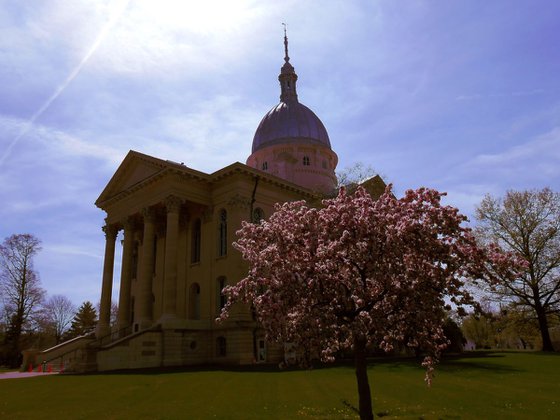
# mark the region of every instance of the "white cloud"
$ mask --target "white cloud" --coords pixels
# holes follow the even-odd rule
[[[219,95],[210,99],[194,104],[188,112],[171,113],[167,112],[160,115],[154,123],[160,132],[160,141],[149,144],[144,144],[144,152],[163,158],[169,158],[182,161],[188,166],[194,169],[211,172],[236,161],[244,162],[250,153],[252,137],[257,126],[265,111],[255,109],[242,103],[241,98],[234,96]]]
[[[98,261],[103,261],[103,255],[99,253],[93,253],[91,246],[84,246],[83,242],[80,241],[75,243],[50,244],[42,249],[43,251],[54,254],[58,254],[62,256],[76,256],[92,258]]]
[[[548,132],[531,139],[526,142],[509,148],[500,153],[490,154],[481,154],[466,164],[466,166],[476,169],[480,169],[497,174],[517,172],[521,178],[534,175],[554,177],[560,177],[560,127],[556,127]]]
[[[525,90],[521,91],[499,92],[478,93],[468,94],[462,94],[458,95],[455,99],[459,101],[479,100],[486,99],[503,98],[520,97],[540,95],[546,94],[548,92],[544,89],[539,89]]]
[[[10,138],[14,138],[24,132],[22,140],[27,143],[27,147],[35,147],[39,144],[46,148],[45,152],[49,153],[53,163],[62,158],[86,157],[93,158],[105,161],[110,164],[117,162],[121,150],[105,144],[97,139],[87,139],[44,125],[35,123],[31,125],[25,120],[18,118],[4,115],[0,115],[0,132],[5,139],[10,143]],[[8,157],[10,160],[14,159],[18,161],[26,160],[26,156],[20,154]],[[48,160],[43,159],[43,162],[48,162]]]

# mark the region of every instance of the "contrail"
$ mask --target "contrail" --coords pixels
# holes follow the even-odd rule
[[[66,88],[80,72],[90,58],[99,46],[109,31],[118,21],[128,6],[130,0],[123,0],[116,8],[90,48],[82,59],[64,81],[46,101],[31,117],[22,128],[20,132],[11,142],[0,157],[0,166],[2,166],[14,147],[31,128],[35,122],[50,106],[62,93]]]

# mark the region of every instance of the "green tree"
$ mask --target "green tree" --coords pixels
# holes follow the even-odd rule
[[[80,307],[74,317],[70,328],[68,332],[65,336],[66,339],[71,339],[90,332],[94,329],[97,323],[97,314],[93,304],[89,301],[85,301]]]
[[[501,308],[500,312],[497,316],[496,328],[498,332],[498,341],[501,348],[512,348],[535,349],[540,348],[542,344],[538,323],[532,311],[525,307],[519,307],[513,304]]]
[[[471,314],[463,320],[462,327],[462,332],[466,338],[474,342],[477,348],[490,348],[495,346],[495,329],[491,315],[485,314]]]
[[[518,306],[530,309],[537,321],[542,339],[542,351],[554,351],[549,332],[549,318],[560,310],[560,194],[545,188],[541,190],[508,191],[503,199],[486,195],[475,212],[480,223],[477,229],[477,234],[482,241],[497,243],[502,249],[513,252],[525,261],[526,266],[521,275],[515,279],[499,278],[498,282],[490,283],[491,291],[498,295],[501,301],[508,301]]]
[[[443,325],[443,330],[444,334],[449,341],[449,343],[445,351],[448,352],[459,353],[463,351],[463,348],[466,343],[466,340],[462,331],[460,327],[452,318],[448,316],[445,321]]]

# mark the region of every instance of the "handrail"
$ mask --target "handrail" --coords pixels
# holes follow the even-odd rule
[[[54,360],[59,359],[63,359],[65,355],[66,356],[72,353],[76,353],[78,351],[82,349],[83,348],[78,347],[74,348],[56,356],[52,357],[51,358],[42,360],[41,363],[48,363]],[[48,349],[41,351],[39,354],[55,349],[57,347],[61,347],[61,345],[69,342],[70,341],[74,341],[80,338],[87,338],[91,333],[92,332],[87,332],[89,333],[77,337],[64,343],[62,343],[58,345]]]
[[[94,341],[88,344],[88,346],[103,346],[108,345],[120,339],[132,334],[133,325],[130,325],[120,329],[110,332],[110,333],[98,338]]]

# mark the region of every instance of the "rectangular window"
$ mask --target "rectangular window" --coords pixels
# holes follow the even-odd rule
[[[198,219],[194,221],[192,229],[191,250],[191,263],[196,263],[200,262],[201,246],[201,221],[202,220]]]

